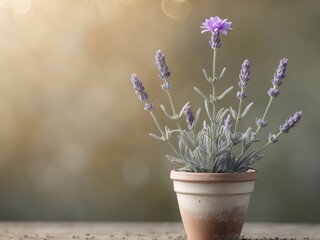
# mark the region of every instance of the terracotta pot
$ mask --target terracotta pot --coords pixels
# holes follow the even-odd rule
[[[189,240],[211,240],[215,239],[224,240],[230,240],[239,239],[243,225],[249,202],[251,193],[254,188],[254,184],[258,173],[254,170],[250,170],[244,173],[199,173],[185,172],[177,170],[172,170],[170,177],[173,181],[174,189],[177,194],[178,203],[184,227]]]

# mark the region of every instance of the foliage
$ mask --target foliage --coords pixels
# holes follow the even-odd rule
[[[154,104],[149,102],[149,95],[146,93],[141,81],[136,74],[132,74],[131,79],[134,88],[139,98],[145,105],[144,109],[150,113],[160,132],[160,136],[152,133],[148,134],[153,138],[159,141],[167,143],[172,149],[176,156],[166,155],[167,159],[181,167],[186,171],[199,172],[212,172],[221,173],[244,172],[251,168],[253,164],[263,157],[262,150],[271,144],[277,142],[278,138],[282,133],[286,133],[298,123],[302,115],[301,111],[297,112],[280,126],[278,133],[274,134],[270,133],[265,144],[257,148],[251,149],[253,144],[260,141],[258,134],[261,128],[267,127],[267,114],[272,102],[280,93],[279,88],[282,84],[284,79],[288,61],[286,58],[281,59],[271,82],[273,86],[266,92],[269,96],[269,101],[262,117],[256,119],[255,131],[252,126],[242,132],[238,130],[238,124],[246,115],[253,105],[253,102],[243,107],[244,100],[247,96],[246,89],[250,79],[250,65],[249,60],[244,60],[240,71],[238,84],[240,89],[235,94],[239,101],[237,111],[231,107],[217,108],[217,104],[234,89],[233,85],[218,95],[216,92],[216,86],[223,78],[226,68],[223,68],[219,76],[216,76],[216,58],[217,52],[221,45],[220,33],[227,36],[227,30],[231,30],[231,22],[227,22],[227,18],[223,20],[218,17],[213,17],[207,20],[202,24],[203,32],[211,32],[211,38],[209,43],[213,51],[213,70],[211,78],[205,69],[203,71],[206,81],[212,86],[212,92],[208,95],[198,88],[193,89],[204,99],[204,107],[207,118],[200,127],[199,121],[201,109],[199,108],[194,115],[191,109],[189,102],[184,105],[179,112],[176,112],[171,94],[171,83],[169,80],[170,74],[165,57],[161,50],[157,51],[155,56],[157,68],[159,72],[159,77],[163,82],[161,86],[168,96],[170,102],[171,110],[169,111],[164,105],[160,105],[163,112],[168,119],[175,122],[177,127],[176,129],[170,129],[166,125],[163,129],[158,122],[153,110]],[[181,125],[181,119],[185,114],[187,126],[184,129]]]

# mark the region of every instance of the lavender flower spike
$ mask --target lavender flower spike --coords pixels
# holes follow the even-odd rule
[[[231,26],[232,22],[227,22],[227,19],[222,19],[217,16],[213,17],[209,18],[211,19],[206,19],[204,23],[201,24],[203,25],[199,27],[203,29],[205,29],[200,32],[202,33],[206,32],[210,32],[214,35],[218,35],[220,33],[224,35],[227,35],[227,30],[232,30]]]
[[[160,79],[164,80],[168,79],[170,75],[170,71],[168,69],[168,65],[167,67],[165,56],[162,51],[163,50],[157,50],[156,53],[155,58],[156,62],[155,62],[159,72],[159,75]]]
[[[220,48],[221,46],[221,39],[219,34],[212,34],[211,38],[209,42],[210,46],[214,49]]]
[[[192,127],[194,120],[194,116],[191,108],[190,105],[188,105],[184,108],[184,112],[186,117],[186,121],[188,125],[188,128],[191,129],[192,129]]]
[[[300,112],[296,112],[293,116],[289,117],[290,118],[286,120],[284,124],[283,124],[279,127],[280,131],[284,133],[288,133],[291,128],[292,128],[298,123],[302,116],[302,111],[298,111]]]
[[[248,84],[249,79],[250,81],[250,64],[249,60],[245,59],[242,64],[242,65],[239,76],[239,86],[242,88],[246,87]]]
[[[288,62],[288,59],[284,58],[282,59],[281,59],[279,64],[277,68],[275,74],[274,72],[274,77],[272,81],[272,83],[273,85],[278,87],[282,85],[283,81],[282,81],[285,77],[287,75],[285,75]]]
[[[244,88],[247,87],[248,83],[250,79],[250,65],[249,60],[245,59],[242,64],[242,65],[239,76],[239,80],[238,84],[241,89],[241,91],[239,91],[236,93],[236,97],[239,99],[242,99],[247,97],[247,95],[244,91]]]
[[[137,74],[133,73],[131,76],[131,80],[133,84],[133,87],[140,101],[144,102],[147,101],[149,97],[147,93],[145,92],[144,87]]]

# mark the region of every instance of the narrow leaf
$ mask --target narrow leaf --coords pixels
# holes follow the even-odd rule
[[[251,103],[247,105],[247,106],[242,113],[239,119],[241,119],[245,116],[252,106],[253,104],[253,102],[251,102]]]
[[[160,105],[161,108],[165,115],[170,119],[172,119],[173,116],[170,114],[164,105]]]
[[[154,134],[150,133],[149,132],[149,136],[153,138],[158,141],[164,141],[166,140],[162,137],[160,137]]]
[[[205,102],[205,106],[207,114],[210,120],[211,121],[212,121],[212,117],[211,117],[212,115],[211,111],[209,107],[208,101],[206,99]]]
[[[229,88],[225,90],[222,94],[217,97],[217,99],[218,101],[222,99],[224,98],[222,97],[225,97],[234,87],[235,86],[230,86]]]
[[[220,77],[219,75],[218,81],[221,80],[224,75],[226,71],[226,67],[224,67],[221,72]]]
[[[200,116],[201,108],[199,108],[196,113],[195,116],[194,123],[193,121],[192,129],[196,128],[198,121]]]
[[[230,106],[230,112],[232,116],[236,121],[237,118],[237,114],[235,110]]]
[[[212,84],[212,78],[209,77],[205,69],[203,69],[203,72],[205,77],[208,82]]]
[[[194,86],[195,91],[203,98],[205,98],[203,99],[208,101],[208,99],[206,95],[199,89],[195,87]]]
[[[184,112],[184,110],[189,104],[189,102],[187,102],[182,108],[179,114],[179,119],[181,117]]]

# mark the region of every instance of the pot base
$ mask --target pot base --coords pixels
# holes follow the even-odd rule
[[[189,240],[235,240],[239,239],[245,218],[251,194],[254,188],[254,183],[257,176],[257,172],[252,170],[244,173],[199,173],[181,172],[172,170],[171,177],[174,183],[174,189],[177,194],[178,203],[184,227]]]

